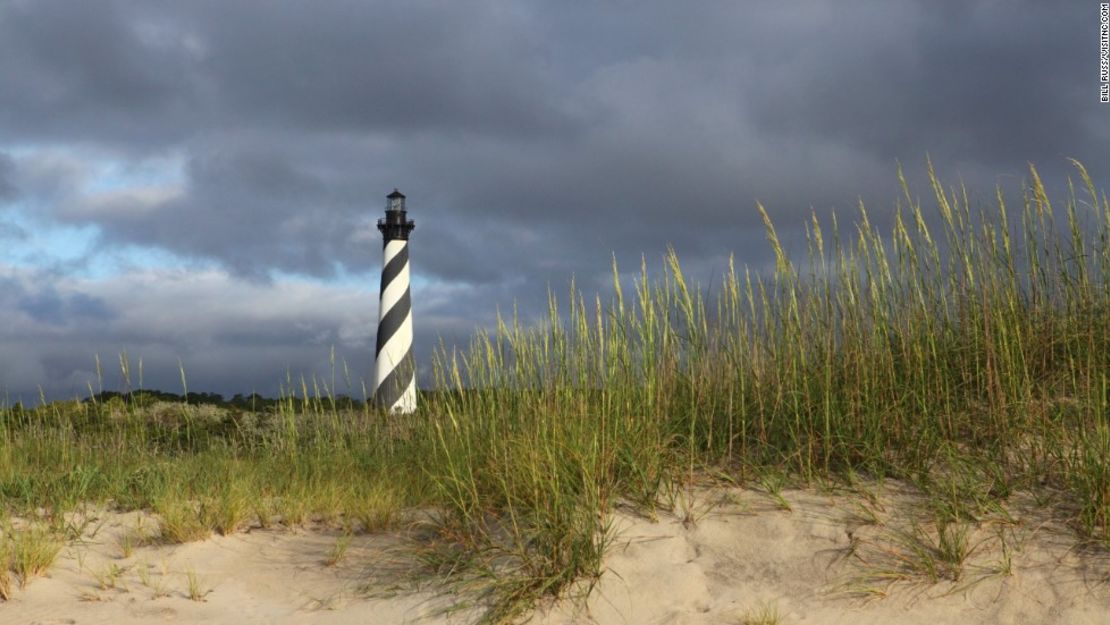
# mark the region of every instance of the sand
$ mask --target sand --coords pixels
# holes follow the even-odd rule
[[[906,571],[890,532],[913,514],[921,513],[912,497],[884,497],[879,503],[886,509],[876,510],[858,498],[821,495],[808,490],[782,493],[791,510],[755,493],[734,490],[729,498],[739,502],[718,506],[693,523],[666,515],[654,523],[629,513],[617,514],[620,537],[606,561],[607,571],[583,607],[564,603],[538,613],[531,623],[668,624],[818,623],[823,624],[947,624],[1110,623],[1110,563],[1106,552],[1076,553],[1074,533],[1050,520],[1029,518],[1014,525],[983,524],[969,542],[978,545],[967,560],[960,580],[930,583]],[[1003,548],[995,537],[1000,530],[1013,545],[1009,573],[1003,572]],[[870,525],[860,505],[878,514],[884,525]],[[777,614],[777,621],[758,618]],[[892,583],[884,574],[902,578]]]
[[[697,491],[682,497],[674,510],[650,519],[625,507],[614,511],[615,540],[605,561],[605,571],[586,601],[562,600],[541,605],[528,621],[530,625],[589,623],[608,625],[791,623],[909,624],[976,623],[1110,623],[1110,557],[1104,549],[1080,549],[1071,530],[1031,504],[1015,504],[1011,522],[987,521],[970,528],[969,543],[975,547],[961,568],[960,579],[931,582],[912,567],[911,551],[892,537],[913,518],[924,518],[920,500],[902,489],[888,488],[871,500],[856,494],[785,490],[780,500],[763,492],[735,488]],[[439,624],[472,622],[476,612],[440,613],[449,598],[403,588],[367,595],[368,570],[395,562],[400,539],[393,535],[354,536],[338,564],[326,564],[341,532],[324,529],[293,531],[260,529],[183,545],[139,546],[123,558],[123,537],[155,521],[135,513],[101,513],[82,540],[67,545],[46,577],[38,578],[0,607],[0,623],[139,625],[148,623],[215,624]],[[190,574],[204,597],[189,598]]]

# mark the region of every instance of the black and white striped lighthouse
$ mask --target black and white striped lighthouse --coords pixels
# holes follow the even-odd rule
[[[387,196],[386,217],[378,220],[377,228],[383,233],[383,267],[381,276],[379,318],[376,347],[374,399],[377,405],[392,412],[411,413],[416,409],[416,384],[414,360],[408,241],[409,235],[414,228],[414,222],[407,219],[404,195],[396,189]]]

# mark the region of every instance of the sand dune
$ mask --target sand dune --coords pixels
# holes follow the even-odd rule
[[[606,561],[607,570],[585,602],[565,600],[541,606],[528,622],[532,625],[591,623],[606,625],[789,623],[867,624],[1016,623],[1110,623],[1110,558],[1104,550],[1079,550],[1072,532],[1033,506],[1016,503],[1011,522],[988,521],[969,527],[968,545],[974,548],[955,576],[948,570],[937,583],[928,582],[899,533],[911,518],[922,518],[921,502],[902,490],[888,489],[871,501],[857,495],[784,490],[781,500],[753,490],[701,490],[673,513],[662,513],[654,521],[625,508],[614,512],[617,535]],[[46,578],[39,578],[0,607],[0,623],[76,624],[205,623],[251,624],[368,623],[466,623],[475,613],[439,614],[446,601],[427,593],[401,590],[389,597],[369,598],[366,593],[367,569],[391,561],[400,540],[392,535],[355,536],[338,564],[325,565],[340,533],[326,530],[293,532],[262,529],[178,546],[141,546],[123,559],[121,539],[139,524],[140,513],[106,515],[98,529],[92,526],[85,540],[66,547]],[[204,596],[200,601],[189,599],[190,572]],[[921,539],[935,538],[935,529],[923,524]]]
[[[120,537],[134,530],[140,513],[110,515],[95,535],[65,548],[46,578],[37,578],[6,604],[0,602],[0,623],[123,625],[154,623],[209,624],[349,624],[426,622],[431,623],[463,623],[465,617],[427,619],[444,605],[430,594],[409,593],[384,599],[368,598],[365,589],[367,567],[390,557],[399,539],[388,535],[353,536],[340,562],[330,566],[326,562],[341,533],[337,531],[255,530],[181,545],[136,547],[129,558],[121,558]],[[203,597],[199,600],[190,599],[190,573]],[[113,565],[120,574],[111,588]]]
[[[928,584],[899,567],[896,544],[889,531],[913,511],[913,499],[886,498],[884,511],[877,511],[885,525],[864,524],[859,498],[825,496],[809,492],[787,492],[783,495],[792,508],[788,511],[755,492],[733,491],[731,498],[740,502],[719,506],[692,524],[671,516],[653,523],[631,514],[618,514],[621,537],[607,559],[608,570],[583,607],[564,603],[538,613],[532,623],[667,624],[817,623],[832,624],[1055,623],[1110,623],[1110,565],[1105,554],[1076,554],[1074,534],[1050,522],[1029,520],[1001,528],[1019,551],[1012,554],[1011,575],[1000,571],[1003,553],[995,532],[999,526],[986,525],[975,530],[970,543],[979,547],[970,555],[960,580]],[[891,584],[880,577],[899,570],[907,579]],[[778,621],[759,620],[776,614]]]

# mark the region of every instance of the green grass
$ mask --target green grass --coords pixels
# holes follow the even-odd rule
[[[36,576],[43,575],[55,560],[63,545],[58,533],[38,524],[18,530],[9,525],[3,529],[4,555],[0,561],[6,561],[8,568],[18,577],[20,589],[24,587]],[[0,585],[8,586],[10,583],[5,574],[5,579],[0,579]]]
[[[567,300],[550,295],[547,321],[533,325],[499,317],[495,331],[477,333],[464,351],[440,350],[434,366],[438,392],[423,394],[419,412],[409,416],[388,415],[337,398],[336,381],[287,381],[282,400],[260,412],[122,398],[0,409],[0,496],[7,514],[57,517],[83,503],[108,503],[122,509],[149,508],[160,514],[164,540],[191,540],[252,525],[297,525],[312,521],[366,531],[398,528],[410,509],[432,510],[431,531],[416,536],[421,576],[443,580],[483,608],[486,622],[512,621],[542,597],[566,595],[597,580],[612,533],[608,514],[615,501],[632,501],[650,514],[685,483],[711,474],[779,493],[784,480],[857,482],[857,477],[907,479],[927,494],[939,533],[913,533],[903,546],[920,547],[926,579],[953,579],[969,551],[967,524],[998,515],[1013,492],[1060,491],[1053,510],[1084,539],[1110,546],[1110,205],[1077,161],[1080,189],[1054,207],[1033,167],[1017,211],[998,189],[994,207],[972,209],[965,189],[945,189],[929,166],[936,225],[904,182],[889,234],[878,233],[863,205],[851,231],[813,219],[807,226],[808,263],[800,269],[787,257],[767,211],[758,205],[777,267],[766,277],[730,264],[722,282],[706,289],[690,283],[672,251],[659,278],[648,276],[646,261],[628,294],[614,260],[612,291],[589,298],[572,284]],[[129,388],[131,365],[125,356],[120,363]]]
[[[202,580],[198,576],[196,572],[192,570],[187,570],[184,575],[186,582],[186,592],[189,599],[196,602],[204,601],[206,596],[211,593],[213,589],[205,587]]]

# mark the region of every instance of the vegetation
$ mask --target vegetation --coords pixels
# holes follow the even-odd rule
[[[620,499],[649,509],[672,502],[680,485],[712,475],[759,483],[777,494],[782,474],[801,481],[894,477],[912,482],[929,496],[937,526],[902,536],[914,557],[895,564],[904,575],[957,580],[970,550],[967,526],[1000,509],[1015,491],[1034,491],[1086,541],[1110,544],[1110,212],[1081,164],[1073,162],[1086,191],[1078,198],[1072,186],[1064,207],[1067,230],[1062,233],[1040,178],[1033,168],[1017,215],[998,190],[996,206],[973,216],[966,189],[945,189],[928,166],[942,233],[928,227],[923,209],[904,182],[889,238],[881,237],[861,204],[855,230],[843,239],[834,216],[830,241],[815,215],[808,229],[809,271],[800,271],[787,257],[766,210],[759,206],[777,262],[773,276],[741,274],[731,265],[714,297],[688,282],[673,251],[661,280],[649,280],[645,264],[627,299],[615,264],[612,296],[588,299],[572,285],[568,303],[550,296],[548,321],[535,327],[499,318],[496,332],[479,333],[464,353],[441,349],[435,367],[438,388],[412,416],[385,415],[362,403],[339,401],[333,384],[303,383],[269,406],[230,406],[133,394],[0,410],[0,491],[4,512],[63,531],[65,513],[86,502],[107,503],[122,509],[150,508],[161,516],[164,541],[193,540],[253,523],[295,525],[314,519],[368,532],[397,525],[408,509],[432,510],[431,531],[418,534],[422,575],[440,578],[475,597],[489,622],[511,621],[543,596],[562,595],[597,578],[611,534],[608,511]]]

